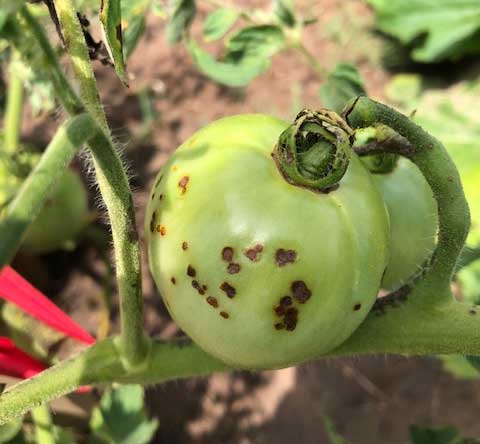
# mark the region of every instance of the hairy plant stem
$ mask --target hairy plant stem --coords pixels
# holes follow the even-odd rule
[[[5,215],[0,222],[0,269],[11,262],[28,228],[41,211],[47,199],[63,175],[67,166],[83,144],[97,132],[101,136],[106,138],[89,114],[83,113],[70,119],[59,128],[40,160],[28,177],[22,184],[14,199],[10,204]]]
[[[23,103],[23,83],[21,78],[14,73],[14,65],[19,59],[19,55],[17,51],[13,49],[10,63],[8,88],[7,93],[7,100],[4,119],[4,145],[3,149],[5,153],[13,153],[17,150],[18,146],[21,123],[22,119]]]
[[[68,0],[55,0],[55,6],[77,81],[80,87],[80,92],[86,108],[103,128],[105,135],[96,134],[88,143],[93,159],[99,188],[106,205],[111,222],[121,315],[121,341],[122,357],[127,365],[135,366],[143,361],[148,351],[148,344],[143,329],[143,298],[141,284],[141,259],[140,246],[136,227],[134,206],[127,176],[119,156],[115,149],[99,98],[86,44],[72,1]],[[59,97],[67,111],[72,114],[83,108],[83,104],[68,83],[56,59],[55,54],[38,23],[24,6],[22,13],[44,52],[52,72],[52,79],[59,93]]]
[[[430,294],[421,298],[419,302],[427,305],[431,308],[438,304],[449,303],[453,297],[449,290],[450,282],[468,233],[470,220],[468,205],[464,195],[458,171],[441,142],[426,132],[407,117],[387,106],[374,101],[365,97],[361,97],[356,99],[347,106],[344,112],[347,122],[354,128],[362,128],[382,124],[391,128],[407,140],[414,150],[406,156],[417,165],[431,188],[438,207],[439,221],[438,241],[431,260],[425,270],[420,282],[430,290]],[[406,155],[400,148],[396,154]]]
[[[41,405],[41,406],[34,408],[31,413],[35,431],[36,440],[36,444],[56,444],[56,440],[54,434],[53,425],[51,416],[49,408],[45,405]]]

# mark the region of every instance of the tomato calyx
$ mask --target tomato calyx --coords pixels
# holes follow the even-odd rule
[[[273,156],[280,171],[287,181],[291,184],[322,192],[328,192],[335,188],[344,175],[348,167],[352,151],[353,131],[341,117],[334,112],[326,109],[313,110],[305,109],[298,114],[293,124],[288,127],[280,136],[274,151]]]

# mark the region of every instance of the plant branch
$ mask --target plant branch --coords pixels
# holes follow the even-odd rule
[[[19,59],[19,55],[17,51],[13,49],[10,64],[6,107],[4,119],[4,153],[13,153],[17,150],[18,146],[21,123],[22,119],[23,103],[23,83],[21,78],[14,71],[14,65]]]
[[[144,360],[148,350],[148,344],[143,331],[143,298],[141,284],[141,271],[140,248],[136,227],[134,206],[127,177],[119,156],[112,143],[104,113],[98,98],[98,93],[83,34],[74,8],[70,0],[56,0],[55,4],[74,69],[86,107],[103,126],[106,135],[97,134],[89,142],[95,167],[98,185],[107,208],[111,224],[116,266],[121,316],[121,343],[123,352],[122,356],[128,365],[135,365]],[[82,103],[73,91],[59,66],[53,51],[41,28],[24,6],[22,13],[40,45],[49,63],[52,74],[52,78],[62,104],[69,113],[73,114],[83,107]]]
[[[65,173],[65,169],[82,145],[100,129],[88,114],[84,113],[72,118],[59,128],[40,160],[28,177],[22,184],[14,199],[9,205],[6,215],[0,222],[0,230],[2,234],[0,238],[0,269],[12,260],[29,226],[39,214],[44,205],[46,200],[53,190],[58,182]]]
[[[438,241],[430,263],[420,281],[426,284],[425,295],[419,303],[448,303],[453,297],[449,291],[442,291],[449,288],[451,279],[459,256],[464,245],[469,228],[469,210],[463,191],[458,171],[441,142],[426,132],[407,117],[387,106],[374,101],[365,97],[359,97],[351,102],[345,109],[344,114],[347,121],[354,129],[372,126],[380,123],[389,127],[408,140],[414,151],[407,157],[416,164],[424,176],[431,188],[438,207],[439,219]],[[400,148],[398,154],[405,155]]]

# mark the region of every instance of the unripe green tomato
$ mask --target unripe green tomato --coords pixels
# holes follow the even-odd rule
[[[47,200],[45,206],[29,228],[21,246],[21,251],[28,254],[35,255],[47,253],[65,247],[69,242],[73,241],[85,225],[87,217],[87,195],[83,184],[77,174],[71,170],[67,169],[64,175],[60,180],[53,193]],[[0,172],[0,205],[4,204],[13,197],[22,181],[9,173],[3,168]],[[4,214],[4,212],[0,212],[0,217]]]
[[[382,199],[369,174],[355,155],[337,189],[328,193],[315,192],[288,183],[277,168],[271,154],[279,136],[288,124],[266,115],[239,115],[218,120],[197,132],[178,148],[157,176],[146,211],[145,226],[150,268],[157,286],[173,319],[204,350],[233,366],[252,369],[281,368],[312,359],[335,348],[348,338],[365,318],[374,302],[388,258],[389,230],[387,213]]]
[[[382,281],[382,287],[386,289],[393,289],[398,287],[417,272],[432,253],[435,245],[438,222],[437,206],[430,188],[418,167],[406,158],[400,158],[394,170],[389,173],[372,175],[383,197],[389,213],[391,230],[390,259]]]

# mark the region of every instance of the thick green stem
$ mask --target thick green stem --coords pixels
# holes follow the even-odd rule
[[[122,326],[121,337],[122,355],[128,364],[133,366],[145,359],[148,350],[143,329],[143,298],[141,284],[141,269],[140,246],[136,229],[134,206],[126,174],[119,156],[112,143],[102,106],[99,102],[95,79],[90,63],[85,40],[71,0],[56,0],[55,5],[62,27],[63,34],[69,50],[76,77],[80,85],[81,94],[87,108],[103,127],[106,135],[96,135],[90,140],[88,145],[92,153],[99,188],[106,205],[110,218],[115,256]],[[25,7],[22,13],[40,45],[49,63],[52,74],[52,78],[62,104],[71,115],[83,107],[82,103],[72,90],[59,66],[52,49],[41,28]]]
[[[39,214],[44,205],[46,200],[53,190],[56,184],[64,174],[66,167],[83,144],[97,132],[101,131],[90,116],[84,113],[70,119],[59,128],[40,160],[28,177],[23,183],[15,198],[10,204],[6,214],[0,222],[0,269],[12,260],[29,226]]]
[[[56,440],[54,434],[53,425],[51,416],[50,411],[47,405],[41,405],[41,406],[34,408],[31,413],[34,425],[36,440],[36,444],[56,444]]]
[[[469,210],[463,191],[458,171],[442,144],[407,117],[387,106],[374,101],[365,97],[360,97],[346,107],[345,116],[349,124],[354,128],[361,128],[379,124],[383,124],[391,128],[408,140],[413,150],[408,156],[418,167],[425,177],[431,188],[438,207],[439,219],[438,241],[431,262],[423,277],[423,281],[428,284],[429,292],[420,302],[424,303],[448,303],[453,296],[447,291],[442,290],[448,288],[459,256],[462,250],[469,228]],[[405,155],[400,149],[398,154]]]
[[[61,27],[63,35],[75,75],[79,85],[80,98],[87,108],[98,121],[104,130],[109,134],[109,129],[105,114],[102,107],[99,96],[96,82],[82,28],[78,18],[76,9],[72,0],[54,0],[54,5]]]
[[[23,83],[20,77],[14,73],[14,64],[18,61],[19,57],[17,51],[13,50],[10,65],[10,72],[7,95],[7,100],[4,121],[4,151],[7,153],[13,153],[17,150],[18,146],[22,117],[23,105]]]

